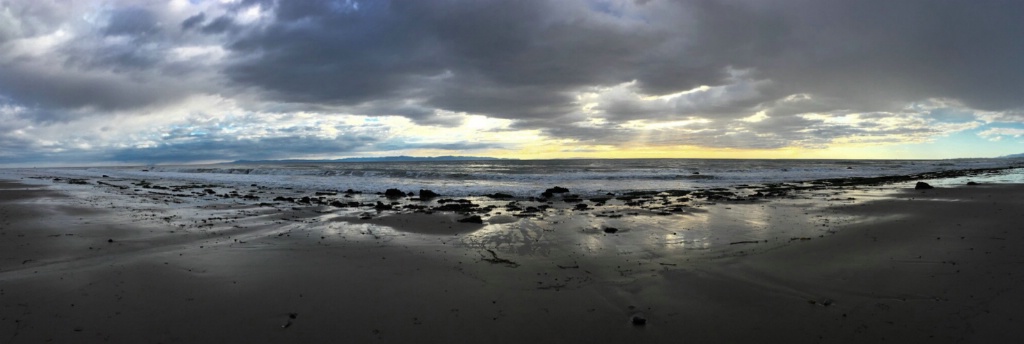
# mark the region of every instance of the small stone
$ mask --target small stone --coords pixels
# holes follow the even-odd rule
[[[915,189],[919,190],[924,189],[933,189],[934,187],[924,182],[917,182],[915,186]]]
[[[637,313],[632,316],[631,321],[633,326],[645,326],[647,322],[647,318],[642,315],[644,314]]]
[[[619,230],[617,228],[611,227],[607,227],[602,230],[606,233],[611,234],[615,233]]]

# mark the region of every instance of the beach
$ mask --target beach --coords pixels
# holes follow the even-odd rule
[[[98,177],[87,180],[24,178],[0,182],[0,343],[77,342],[211,343],[216,342],[661,342],[1017,342],[1023,340],[1024,284],[1021,223],[1024,219],[1024,184],[955,185],[917,191],[911,183],[789,190],[772,197],[767,189],[710,190],[579,197],[557,190],[547,198],[462,197],[453,199],[346,192],[164,183]]]

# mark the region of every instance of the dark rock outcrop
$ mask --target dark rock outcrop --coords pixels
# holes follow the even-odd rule
[[[933,189],[934,187],[924,182],[917,182],[915,186],[915,189],[919,190],[926,189]]]
[[[419,198],[422,200],[429,200],[440,196],[440,195],[430,190],[425,189],[421,189],[420,191],[419,189]]]
[[[547,189],[544,193],[559,194],[564,193],[568,193],[569,191],[568,189],[563,187],[555,186],[555,187]]]
[[[386,197],[391,198],[401,198],[406,196],[405,192],[402,191],[398,189],[387,189],[384,194]]]

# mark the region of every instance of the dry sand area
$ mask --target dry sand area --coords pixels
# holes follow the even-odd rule
[[[191,201],[168,196],[146,197],[105,191],[94,185],[58,187],[36,183],[0,182],[0,343],[203,343],[466,342],[489,343],[643,342],[932,343],[1024,343],[1024,186],[1001,184],[915,190],[904,185],[881,191],[821,192],[777,200],[696,204],[679,213],[598,217],[598,210],[551,209],[541,216],[522,218],[494,212],[481,223],[459,223],[456,213],[396,214],[360,220],[358,213],[333,211],[326,207],[258,206],[241,202]]]

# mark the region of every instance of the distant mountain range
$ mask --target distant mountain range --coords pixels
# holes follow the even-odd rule
[[[1024,158],[1024,153],[1019,153],[1021,154],[1016,154],[1008,155],[1000,157],[1001,158]]]
[[[411,156],[390,156],[386,157],[357,157],[337,159],[294,159],[272,160],[236,160],[233,163],[304,163],[320,163],[343,162],[412,162],[461,161],[473,161],[514,160],[516,159],[507,159],[488,157],[458,156],[415,157]]]

